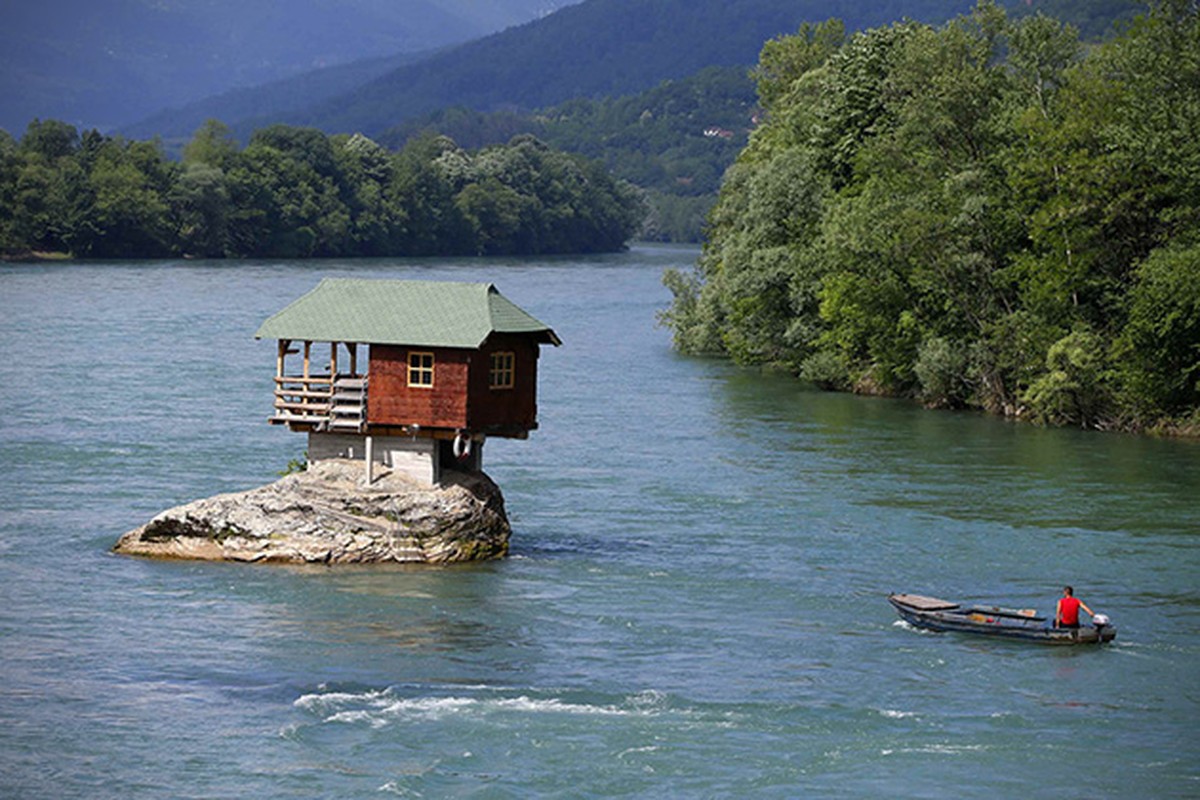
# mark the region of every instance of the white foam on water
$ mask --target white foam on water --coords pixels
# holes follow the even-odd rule
[[[648,745],[648,746],[629,748],[618,753],[617,757],[622,758],[625,756],[636,753],[658,752],[662,747],[655,745]]]
[[[305,694],[295,700],[292,706],[314,713],[320,713],[323,709],[345,703],[371,702],[386,695],[389,690],[373,690],[362,693],[330,692]]]
[[[356,711],[349,711],[339,712],[325,718],[323,722],[330,723],[343,723],[352,724],[364,722],[374,728],[379,728],[387,723],[383,720],[379,719],[378,716],[369,711],[358,710]]]
[[[527,711],[535,713],[546,713],[611,716],[628,716],[637,712],[612,706],[596,706],[583,704],[565,703],[557,699],[539,700],[534,700],[527,697],[520,697],[510,700],[504,700],[494,701],[497,708],[506,710]]]
[[[937,632],[915,626],[903,619],[893,621],[892,626],[907,630],[922,635],[936,635]]]
[[[881,755],[888,756],[899,754],[925,754],[948,755],[960,755],[971,752],[981,751],[988,749],[983,745],[959,745],[939,743],[916,747],[906,748],[884,749],[880,751]]]
[[[887,709],[879,709],[878,713],[887,718],[896,719],[911,718],[919,716],[916,712],[908,712],[899,710]]]
[[[395,722],[414,721],[433,721],[460,716],[486,716],[506,714],[567,715],[577,716],[649,716],[662,712],[663,696],[653,692],[639,694],[628,699],[630,706],[607,705],[570,702],[557,698],[534,698],[524,695],[514,697],[480,698],[456,696],[397,697],[392,688],[357,693],[337,692],[306,694],[294,701],[293,706],[320,717],[323,723],[363,724],[376,728]]]
[[[429,720],[439,720],[449,716],[471,711],[478,707],[479,701],[468,698],[454,697],[423,697],[397,700],[378,707],[372,723],[373,727],[379,727],[398,718]]]

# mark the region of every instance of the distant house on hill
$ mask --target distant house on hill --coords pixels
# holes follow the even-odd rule
[[[377,463],[429,484],[439,482],[443,465],[480,470],[485,437],[525,438],[535,428],[538,345],[561,343],[554,331],[509,301],[490,284],[392,280],[328,279],[262,323],[254,337],[278,340],[272,423],[307,433],[309,461],[340,457],[365,460],[369,479]],[[316,361],[313,344],[328,344],[328,360]]]

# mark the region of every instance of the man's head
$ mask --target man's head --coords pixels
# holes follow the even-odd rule
[[[1068,585],[1069,586],[1064,586],[1063,591],[1064,595],[1069,597],[1073,596],[1073,587]]]

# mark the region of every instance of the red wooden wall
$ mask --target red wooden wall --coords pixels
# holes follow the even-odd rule
[[[469,362],[472,351],[383,345],[370,345],[367,422],[378,425],[405,425],[418,424],[426,428],[465,428],[467,423],[467,406],[466,402]],[[434,378],[432,387],[408,387],[408,352],[432,352],[434,356]]]
[[[372,425],[418,425],[426,429],[441,428],[504,435],[520,435],[536,426],[536,372],[539,346],[531,337],[495,334],[478,350],[370,345],[367,422]],[[408,356],[410,352],[431,352],[435,355],[433,387],[409,387],[408,382]],[[514,356],[514,386],[510,389],[489,388],[490,355],[494,352],[512,352]]]
[[[469,429],[483,431],[503,427],[512,427],[527,431],[536,426],[536,401],[538,345],[528,337],[498,334],[492,334],[472,362],[470,376]],[[514,352],[514,386],[510,389],[489,389],[490,355],[496,352]]]

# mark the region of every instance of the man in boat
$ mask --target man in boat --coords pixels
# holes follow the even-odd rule
[[[1081,606],[1091,617],[1096,616],[1093,611],[1073,594],[1073,587],[1068,585],[1063,588],[1063,595],[1057,602],[1055,618],[1055,627],[1062,628],[1079,628],[1079,610]]]

